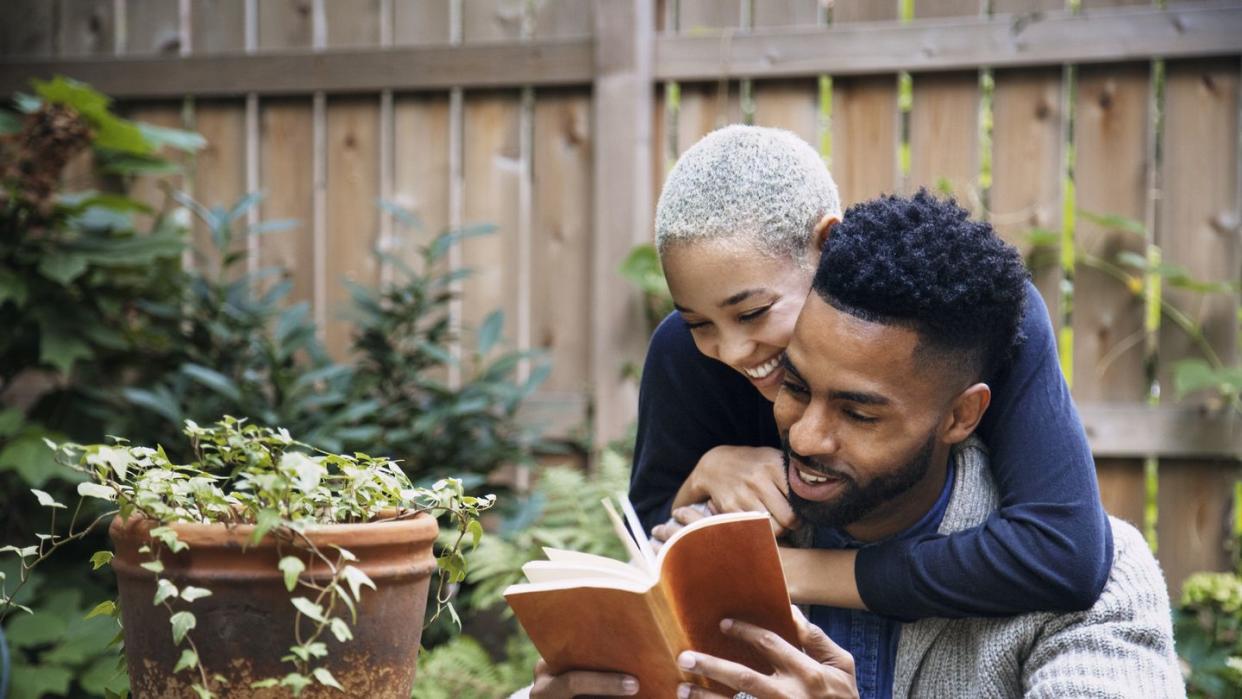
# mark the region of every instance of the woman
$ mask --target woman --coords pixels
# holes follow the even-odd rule
[[[656,214],[657,246],[677,311],[663,320],[652,339],[642,378],[637,446],[630,495],[648,531],[667,520],[677,507],[707,501],[716,512],[766,509],[779,529],[792,530],[797,524],[785,498],[786,482],[772,405],[783,378],[778,362],[809,289],[822,244],[841,215],[837,188],[816,152],[790,132],[733,125],[709,134],[682,156],[667,178]],[[948,536],[878,543],[856,550],[781,551],[794,602],[867,610],[903,622],[934,616],[984,616],[1085,609],[1093,604],[1106,581],[1112,557],[1111,533],[1100,503],[1089,446],[1060,371],[1048,314],[1034,287],[1029,283],[1022,342],[1008,371],[990,381],[993,402],[977,431],[990,448],[995,479],[1002,494],[1001,508],[980,527]],[[532,696],[564,696],[570,677],[598,673],[567,673],[555,679],[540,674]]]

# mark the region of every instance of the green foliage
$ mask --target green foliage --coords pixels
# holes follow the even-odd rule
[[[1174,621],[1178,655],[1191,671],[1186,686],[1190,697],[1242,697],[1242,622],[1242,579],[1235,573],[1204,572],[1193,575],[1184,582],[1182,603],[1175,612]]]
[[[633,248],[620,268],[621,275],[635,285],[644,294],[646,318],[652,331],[663,318],[673,311],[673,304],[657,251],[653,244],[641,244]]]
[[[378,291],[352,286],[356,331],[352,348],[357,358],[349,442],[401,457],[408,473],[419,479],[439,478],[448,473],[487,474],[503,463],[528,463],[533,449],[540,443],[537,430],[520,427],[514,419],[519,406],[547,377],[551,366],[536,354],[499,350],[504,318],[500,310],[489,315],[474,334],[473,342],[464,342],[467,359],[461,362],[449,352],[458,337],[448,314],[456,283],[470,272],[445,266],[448,250],[464,239],[494,233],[494,226],[477,226],[440,234],[416,249],[416,266],[396,256],[381,255],[399,277],[395,283]],[[407,211],[388,207],[402,223],[417,230],[417,221]],[[464,375],[458,387],[448,385],[448,368],[455,367]],[[517,377],[523,363],[532,365],[524,380]]]
[[[468,636],[459,636],[440,646],[420,654],[417,678],[410,699],[455,699],[468,696],[474,699],[502,699],[530,682],[534,666],[539,656],[533,645],[521,633],[509,638],[505,647],[505,659],[496,663],[484,648],[474,639]]]
[[[40,564],[66,545],[81,539],[114,516],[140,516],[159,524],[149,531],[152,543],[139,549],[149,557],[141,566],[157,575],[153,604],[167,609],[174,645],[184,646],[179,669],[199,672],[199,695],[212,696],[215,683],[201,664],[192,633],[198,620],[186,605],[211,594],[211,590],[190,586],[179,587],[163,575],[162,552],[178,553],[188,547],[168,524],[178,522],[257,525],[304,555],[317,559],[325,573],[313,580],[301,578],[306,567],[280,563],[295,609],[310,622],[295,624],[297,638],[286,659],[295,669],[282,680],[297,696],[312,680],[334,688],[337,681],[318,663],[328,652],[320,637],[329,631],[339,639],[350,634],[337,609],[353,612],[364,587],[376,588],[364,571],[350,564],[358,559],[343,547],[325,553],[302,533],[308,525],[370,521],[407,517],[424,512],[449,518],[459,537],[440,557],[454,561],[453,577],[463,577],[465,562],[458,549],[464,537],[475,530],[479,513],[493,505],[493,496],[480,498],[466,495],[459,481],[444,480],[429,488],[416,488],[393,460],[357,453],[351,455],[323,452],[292,438],[287,429],[260,427],[228,416],[208,428],[187,420],[184,431],[195,459],[186,465],[173,462],[162,447],[135,447],[118,438],[111,444],[53,444],[60,463],[88,478],[77,486],[82,500],[96,499],[117,506],[78,529],[80,502],[65,532],[56,528],[55,512],[65,507],[42,490],[33,493],[41,506],[52,510],[50,532],[38,535],[37,546],[0,548],[20,560],[18,584],[12,593],[0,587],[0,621],[19,600],[18,594]],[[69,624],[53,615],[16,620],[8,627],[12,643],[18,647],[50,643],[63,636]],[[77,615],[87,617],[116,613],[116,604]],[[442,575],[439,602],[446,603],[446,577]],[[78,609],[81,605],[60,602],[55,609]],[[97,554],[90,557],[95,568],[106,561]]]

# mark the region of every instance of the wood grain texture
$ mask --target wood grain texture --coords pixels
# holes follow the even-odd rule
[[[179,3],[166,0],[126,0],[125,7],[126,11],[125,52],[132,54],[157,54],[175,56],[181,51],[182,44]]]
[[[739,93],[739,84],[735,79],[701,83],[684,83],[680,85],[680,99],[676,129],[676,143],[678,156],[709,132],[726,125],[743,121]],[[732,0],[681,0],[679,4],[678,33],[691,36],[733,34],[738,32],[741,19],[740,4]]]
[[[411,264],[415,261],[415,245],[426,241],[449,228],[449,101],[447,95],[401,95],[395,101],[395,181],[394,196],[396,203],[414,214],[421,223],[421,230],[396,229],[395,251]]]
[[[589,95],[579,92],[541,94],[535,108],[534,135],[534,209],[531,310],[533,346],[546,352],[552,363],[552,372],[544,387],[548,391],[586,391],[590,381],[590,337],[582,331],[590,324],[590,268],[593,184],[592,173],[593,140],[591,130],[591,107]]]
[[[384,21],[380,14],[381,6],[380,0],[351,0],[344,2],[325,1],[325,16],[327,27],[327,45],[331,48],[360,47],[374,47],[379,45],[381,21]]]
[[[1003,239],[1019,248],[1032,263],[1032,278],[1048,308],[1055,330],[1061,326],[1061,281],[1063,277],[1055,247],[1036,251],[1033,258],[1029,235],[1033,228],[1059,234],[1062,224],[1065,119],[1067,114],[1063,101],[1062,70],[1053,68],[1002,70],[994,72],[992,151],[992,179],[989,219]]]
[[[379,225],[377,202],[379,195],[378,136],[378,108],[373,98],[343,99],[330,101],[327,111],[327,198],[325,280],[326,285],[327,319],[324,335],[328,350],[340,360],[347,357],[353,327],[343,316],[349,310],[350,297],[346,281],[374,288],[379,282],[378,265],[375,255]]]
[[[229,52],[239,52],[245,50],[245,0],[191,0],[192,51],[196,54],[203,54]]]
[[[464,220],[466,225],[491,224],[497,227],[493,234],[467,240],[462,245],[462,259],[465,266],[473,270],[472,276],[463,284],[462,322],[467,331],[466,354],[472,346],[468,337],[494,309],[505,313],[505,337],[512,337],[517,315],[518,293],[518,250],[519,182],[522,167],[520,150],[519,117],[520,103],[517,95],[509,92],[466,95],[464,111]]]
[[[259,240],[260,267],[276,266],[283,269],[283,276],[294,283],[287,299],[290,304],[314,301],[314,244],[312,223],[314,214],[314,157],[313,118],[311,101],[304,99],[263,100],[260,113],[260,183],[266,197],[261,205],[261,219],[266,220],[293,219],[298,224],[295,228],[264,235]]]
[[[115,31],[114,4],[113,0],[57,0],[58,4],[59,26],[57,27],[59,56],[71,56],[109,55],[114,52]]]
[[[1163,160],[1161,173],[1162,195],[1156,234],[1165,262],[1184,267],[1194,279],[1216,282],[1239,281],[1238,120],[1239,62],[1235,59],[1208,61],[1169,61],[1167,67]],[[1165,286],[1165,299],[1188,314],[1203,329],[1206,339],[1226,365],[1237,357],[1237,298],[1232,294],[1202,295]],[[1163,324],[1160,336],[1161,385],[1172,388],[1172,366],[1179,359],[1202,356],[1185,333],[1167,321]],[[1204,395],[1189,397],[1191,402],[1201,402]]]
[[[306,48],[311,46],[313,35],[313,13],[312,0],[262,0],[258,3],[259,17],[259,44],[262,49]]]
[[[1097,459],[1096,469],[1102,504],[1108,514],[1121,518],[1142,531],[1144,526],[1145,485],[1142,460],[1128,459]]]
[[[462,0],[463,26],[463,41],[470,42],[490,41],[519,38],[522,34],[525,0]]]
[[[1143,222],[1147,211],[1148,128],[1149,68],[1144,63],[1080,68],[1075,109],[1075,178],[1078,210],[1099,214],[1118,215]],[[1074,345],[1074,397],[1080,401],[1141,401],[1148,394],[1141,337],[1144,309],[1142,300],[1114,278],[1081,262],[1075,270]],[[1120,251],[1143,253],[1146,244],[1140,236],[1099,226],[1079,215],[1075,229],[1076,245],[1086,253],[1115,264]]]
[[[594,8],[592,3],[579,0],[542,0],[533,5],[533,17],[532,38],[544,38],[587,37],[592,35],[594,30]]]
[[[394,0],[394,13],[393,40],[395,45],[447,44],[451,35],[449,26],[452,0]]]
[[[244,104],[234,101],[200,101],[195,104],[194,127],[208,143],[194,157],[192,196],[204,206],[231,209],[246,192],[246,172],[245,111]],[[209,228],[206,222],[195,220],[192,240],[196,252],[195,264],[212,273],[219,268],[224,251],[218,250],[212,241]],[[228,250],[233,252],[246,250],[246,241],[240,237],[247,220],[243,217],[233,223],[234,239]],[[246,271],[246,264],[242,263],[230,269],[231,277],[241,277]]]
[[[761,126],[777,127],[792,131],[818,151],[819,115],[818,80],[756,81],[754,88],[756,106],[754,124]]]
[[[0,21],[0,56],[11,57],[46,57],[54,54],[55,35],[53,3],[46,0],[9,0],[4,4],[3,13],[4,21]]]
[[[754,3],[753,24],[754,28],[782,26],[816,26],[818,22],[820,0],[761,0]]]
[[[898,114],[896,76],[885,76],[837,78],[833,79],[832,152],[831,168],[841,193],[843,206],[896,190],[898,185],[898,145],[900,133]],[[842,0],[833,4],[833,26],[855,22],[897,19],[898,6],[895,1]]]
[[[1211,281],[1239,281],[1238,137],[1239,64],[1236,60],[1170,61],[1166,64],[1165,125],[1160,180],[1163,188],[1155,233],[1166,263],[1185,267],[1193,278]],[[1173,593],[1178,593],[1178,583],[1193,570],[1231,570],[1227,547],[1233,483],[1242,475],[1237,461],[1194,461],[1169,459],[1161,461],[1159,534],[1160,558]],[[1165,286],[1165,298],[1189,313],[1225,364],[1237,366],[1237,295],[1217,294],[1206,297]],[[1184,333],[1165,320],[1160,333],[1160,381],[1169,400],[1176,400],[1172,378],[1173,363],[1183,358],[1201,356]],[[1200,404],[1209,398],[1202,394],[1185,397],[1186,405]]]

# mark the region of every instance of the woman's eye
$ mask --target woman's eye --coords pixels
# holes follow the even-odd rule
[[[744,313],[739,316],[740,321],[745,322],[751,321],[760,317],[766,313],[771,307],[771,305],[760,308]]]
[[[684,321],[687,327],[692,331],[706,327],[710,323],[707,321],[694,322],[688,321]]]

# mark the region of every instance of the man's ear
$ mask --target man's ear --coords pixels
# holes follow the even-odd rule
[[[990,403],[990,387],[984,383],[976,383],[963,391],[955,398],[949,413],[946,417],[941,429],[942,441],[948,444],[956,444],[962,442],[973,433]]]
[[[824,246],[833,227],[841,221],[836,215],[828,214],[821,218],[814,227],[810,243],[812,253],[817,255],[822,251]]]

